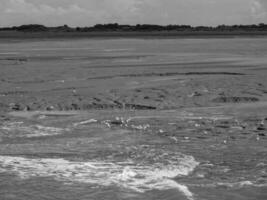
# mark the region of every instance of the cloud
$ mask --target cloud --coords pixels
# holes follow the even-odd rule
[[[118,21],[126,23],[137,17],[137,13],[135,5],[137,0],[87,0],[89,1],[83,0],[72,1],[68,0],[53,0],[55,1],[48,0],[44,1],[36,0],[1,0],[0,4],[0,8],[2,8],[0,15],[0,26],[11,25],[9,24],[16,25],[28,23],[39,23],[49,25],[54,25],[67,24],[75,26],[84,25],[92,25],[96,23],[103,23],[116,22]]]
[[[85,10],[74,4],[67,7],[68,8],[59,7],[55,8],[45,4],[41,4],[38,6],[32,5],[34,4],[29,3],[24,0],[10,0],[10,1],[7,8],[4,11],[4,13],[9,14],[14,14],[33,15],[40,15],[38,16],[45,15],[63,15],[67,13],[79,13],[86,12]]]
[[[249,23],[246,16],[250,14],[250,6],[249,4],[250,0],[186,0],[164,0],[166,1],[158,0],[142,0],[142,3],[140,4],[142,12],[142,19],[163,24],[172,23],[184,24],[201,25],[233,24],[245,23]],[[149,15],[146,14],[149,13]]]
[[[38,23],[52,26],[66,24],[73,26],[89,26],[98,23],[111,23],[113,22],[135,24],[140,23],[165,24],[180,24],[203,25],[232,24],[243,24],[262,22],[267,22],[267,0],[176,0],[74,0],[0,0],[0,26],[18,25],[30,23]]]
[[[266,18],[267,14],[267,1],[265,0],[253,0],[251,3],[251,11],[252,17],[256,18],[257,19],[262,19]]]
[[[258,1],[262,6],[265,10],[266,12],[267,8],[267,1],[265,0],[258,0]]]
[[[89,14],[88,11],[75,4],[71,4],[65,7],[54,7],[50,5],[46,4],[42,4],[36,5],[31,3],[26,0],[4,0],[4,3],[1,4],[6,7],[1,12],[0,16],[2,20],[0,20],[1,24],[7,25],[11,24],[16,25],[27,23],[44,23],[49,21],[54,25],[61,21],[63,22],[65,17],[79,15],[77,16],[81,16],[85,14]],[[55,24],[53,24],[54,20]]]

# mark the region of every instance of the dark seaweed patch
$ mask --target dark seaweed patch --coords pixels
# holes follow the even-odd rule
[[[213,98],[213,102],[218,103],[239,103],[254,102],[258,102],[259,100],[258,98],[254,97],[239,97],[233,96],[235,97],[218,97],[214,99]]]

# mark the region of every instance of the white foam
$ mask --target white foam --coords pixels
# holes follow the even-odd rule
[[[114,185],[138,192],[143,192],[155,189],[160,190],[177,189],[183,193],[187,198],[191,200],[193,199],[193,195],[185,185],[180,184],[173,180],[176,176],[185,176],[192,172],[198,164],[193,157],[180,154],[176,154],[176,157],[170,157],[171,162],[163,163],[157,163],[153,165],[145,164],[137,164],[132,161],[124,162],[103,162],[99,161],[77,162],[70,161],[63,159],[32,159],[20,157],[0,156],[0,172],[9,172],[16,173],[20,178],[27,179],[33,177],[51,177],[59,181],[72,182],[78,182],[95,185],[106,186],[110,186]]]
[[[146,130],[151,126],[148,124],[144,124],[146,125],[132,125],[130,126],[134,129],[141,130]]]
[[[233,182],[221,182],[206,184],[190,184],[191,186],[198,187],[208,187],[213,188],[222,186],[230,188],[235,188],[239,189],[245,187],[267,187],[267,184],[263,183],[264,184],[258,183],[256,182],[258,181],[254,181],[246,180],[245,181]]]
[[[256,185],[251,181],[239,181],[241,182],[227,183],[217,183],[216,185],[220,186],[224,186],[233,188],[233,187],[237,188],[241,188],[247,186],[251,186]]]
[[[94,119],[89,119],[89,120],[78,122],[73,124],[74,127],[81,125],[90,124],[91,123],[95,123],[98,121]]]
[[[35,137],[52,136],[62,134],[66,131],[68,131],[68,129],[59,128],[53,127],[48,127],[40,125],[33,125],[27,126],[22,122],[12,122],[8,123],[4,123],[2,127],[0,127],[0,130],[4,130],[8,132],[10,134],[15,134],[17,138],[18,137],[26,137],[31,138]]]

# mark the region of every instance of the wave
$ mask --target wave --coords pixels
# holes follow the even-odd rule
[[[58,181],[75,182],[104,186],[112,186],[114,185],[142,193],[151,190],[160,190],[177,189],[185,195],[188,199],[193,200],[193,193],[184,185],[178,183],[173,179],[178,176],[185,176],[192,172],[199,163],[191,156],[186,156],[182,154],[176,154],[174,158],[170,158],[171,161],[166,164],[165,163],[147,164],[139,164],[132,161],[122,162],[108,162],[96,161],[80,162],[70,161],[63,159],[45,159],[41,158],[36,159],[20,157],[0,156],[0,172],[11,173],[17,174],[20,178],[25,179],[33,177],[51,177]]]

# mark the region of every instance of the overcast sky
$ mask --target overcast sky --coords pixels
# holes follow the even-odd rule
[[[53,26],[67,24],[71,26],[90,26],[99,23],[111,23],[115,22],[127,24],[149,23],[154,24],[178,24],[201,25],[237,24],[267,23],[267,0],[0,0],[0,26],[10,26],[33,23],[43,24],[49,26]]]

